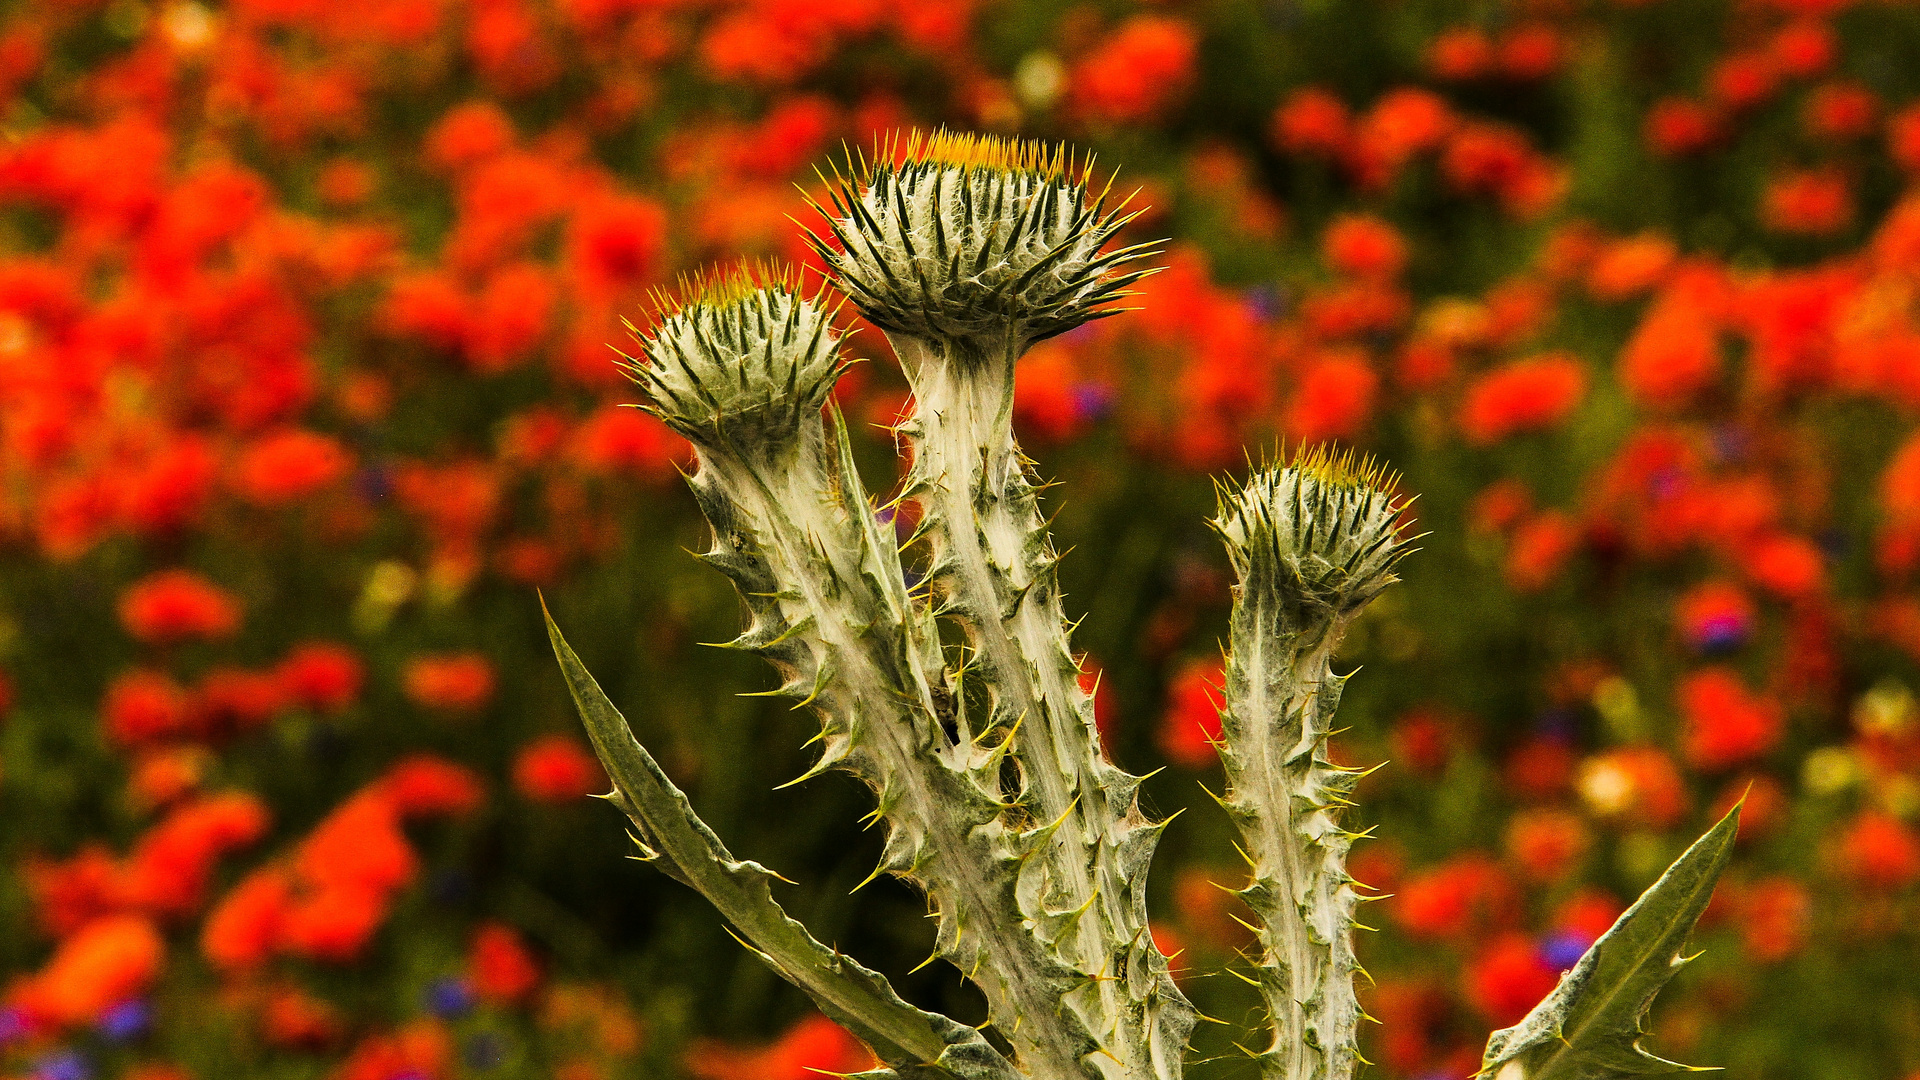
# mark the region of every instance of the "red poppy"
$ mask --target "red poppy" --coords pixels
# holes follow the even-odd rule
[[[510,1004],[523,1001],[541,982],[540,967],[518,932],[503,923],[487,920],[476,929],[469,952],[468,974],[476,994],[483,1000],[501,1004]]]
[[[1724,667],[1711,667],[1692,673],[1682,680],[1675,696],[1685,725],[1682,748],[1689,763],[1702,770],[1717,771],[1750,762],[1772,750],[1782,735],[1784,711],[1778,703],[1750,692],[1736,674]]]
[[[59,1027],[71,1027],[96,1021],[108,1008],[143,993],[160,973],[166,954],[165,941],[150,920],[136,915],[109,915],[86,924],[62,942],[50,960],[10,995],[30,1016]]]
[[[1075,67],[1070,82],[1072,101],[1089,119],[1106,124],[1137,123],[1160,114],[1183,93],[1193,76],[1193,67],[1198,51],[1198,35],[1186,20],[1162,15],[1134,15],[1100,43]]]
[[[408,698],[420,707],[453,712],[471,712],[481,709],[492,699],[495,687],[494,667],[487,658],[478,653],[465,652],[417,657],[408,663],[404,672],[403,687]]]
[[[338,481],[352,466],[351,458],[335,439],[309,431],[290,429],[265,436],[252,442],[240,455],[234,474],[234,487],[245,499],[264,506],[275,506],[305,497]]]
[[[217,639],[230,636],[239,629],[241,614],[238,598],[192,571],[176,569],[156,572],[133,584],[122,595],[119,608],[121,622],[131,636],[149,643],[163,644],[192,639]]]
[[[278,667],[279,683],[295,701],[319,713],[336,713],[358,698],[365,678],[364,666],[355,653],[345,646],[325,641],[310,641],[297,646],[289,651]]]
[[[534,739],[521,748],[514,761],[513,778],[516,790],[527,800],[544,803],[564,803],[604,792],[608,785],[599,761],[572,736],[548,735]]]
[[[1155,736],[1162,753],[1176,763],[1191,769],[1205,768],[1216,759],[1214,744],[1220,738],[1223,701],[1220,695],[1224,677],[1221,661],[1215,660],[1193,660],[1180,669],[1168,686],[1166,707]]]

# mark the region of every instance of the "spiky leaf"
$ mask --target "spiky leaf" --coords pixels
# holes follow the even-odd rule
[[[775,971],[808,994],[830,1018],[843,1025],[873,1049],[901,1080],[1019,1080],[1019,1074],[977,1031],[939,1014],[923,1011],[900,999],[884,977],[820,942],[781,909],[769,889],[775,875],[757,863],[735,859],[634,736],[625,721],[566,642],[542,604],[550,640],[583,723],[616,789],[609,797],[632,819],[645,859],[701,893],[733,926],[742,940]]]
[[[1554,991],[1518,1024],[1491,1034],[1483,1061],[1483,1074],[1499,1080],[1622,1080],[1629,1077],[1710,1071],[1665,1060],[1640,1048],[1646,1013],[1655,995],[1690,958],[1681,954],[1682,947],[1707,904],[1716,881],[1730,859],[1740,814],[1737,806],[1673,863],[1565,975]]]

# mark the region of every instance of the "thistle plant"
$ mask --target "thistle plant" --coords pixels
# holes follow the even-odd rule
[[[1231,620],[1221,755],[1230,789],[1221,802],[1239,829],[1253,880],[1241,893],[1259,919],[1258,981],[1271,1017],[1270,1039],[1259,1055],[1269,1075],[1308,1080],[1345,1080],[1359,1059],[1355,1037],[1362,1010],[1355,995],[1354,915],[1360,899],[1344,863],[1353,835],[1341,826],[1342,811],[1361,771],[1332,764],[1326,748],[1345,678],[1332,673],[1333,652],[1348,624],[1394,580],[1393,567],[1409,552],[1391,482],[1370,464],[1315,449],[1283,469],[1263,468],[1242,486],[1223,489],[1215,525],[1239,580]]]
[[[644,857],[708,898],[749,948],[867,1043],[884,1065],[870,1076],[964,1080],[1177,1080],[1196,1016],[1146,929],[1145,880],[1163,826],[1140,811],[1138,778],[1104,756],[1073,652],[1037,481],[1012,432],[1013,366],[1032,343],[1117,312],[1151,246],[1109,247],[1131,217],[1094,186],[1091,166],[1060,148],[945,134],[899,140],[835,178],[815,244],[838,291],[887,336],[912,386],[913,412],[899,427],[913,458],[900,498],[916,505],[918,527],[902,544],[863,484],[830,392],[844,370],[833,301],[772,270],[745,268],[692,282],[661,308],[626,364],[653,413],[691,441],[698,463],[689,480],[714,537],[703,559],[735,582],[750,621],[730,646],[765,656],[783,677],[778,690],[820,717],[818,771],[839,767],[867,783],[887,839],[878,868],[922,890],[938,923],[935,951],[982,990],[998,1044],[971,1027],[904,1002],[881,976],[815,939],[774,901],[771,870],[733,857],[648,754],[549,621],[560,665]],[[1394,579],[1411,542],[1392,480],[1367,462],[1315,448],[1222,488],[1216,522],[1236,575],[1220,750],[1229,786],[1220,801],[1241,833],[1259,944],[1246,956],[1267,1008],[1264,1029],[1239,1039],[1273,1080],[1345,1080],[1358,1066],[1354,881],[1346,874],[1349,799],[1359,772],[1333,763],[1326,748],[1345,678],[1332,670],[1342,633]],[[1587,1080],[1683,1069],[1638,1049],[1646,1005],[1671,972],[1732,845],[1731,815],[1681,858],[1520,1025],[1493,1035],[1485,1066],[1501,1079]]]

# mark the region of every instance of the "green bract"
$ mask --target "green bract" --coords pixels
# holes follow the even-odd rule
[[[891,333],[1017,354],[1030,344],[1118,311],[1106,306],[1149,270],[1130,268],[1152,245],[1102,250],[1133,218],[1123,207],[1107,208],[1107,190],[1092,193],[1090,164],[1076,162],[1064,147],[944,132],[923,139],[916,133],[901,143],[883,147],[874,163],[856,165],[831,194],[832,212],[822,209],[833,244],[816,235],[812,240],[840,286],[870,321]]]
[[[1410,550],[1399,523],[1404,501],[1392,495],[1393,479],[1371,463],[1316,448],[1283,468],[1260,468],[1243,485],[1222,489],[1219,514],[1213,522],[1246,589],[1274,591],[1276,601],[1298,617],[1343,617],[1359,610],[1397,579],[1392,571]]]
[[[659,300],[660,316],[649,332],[634,330],[642,357],[627,357],[626,369],[649,392],[649,410],[692,441],[708,447],[727,441],[741,446],[792,443],[809,418],[816,420],[842,370],[832,309],[818,298],[802,296],[791,278],[744,265],[737,270],[686,283],[679,301]]]

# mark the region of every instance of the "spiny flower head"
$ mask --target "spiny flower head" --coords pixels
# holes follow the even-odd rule
[[[820,206],[833,242],[814,234],[812,242],[842,288],[870,321],[891,333],[965,345],[977,354],[1010,350],[1016,355],[1031,344],[1117,311],[1106,306],[1148,271],[1129,268],[1151,245],[1137,245],[1103,253],[1102,248],[1136,215],[1106,206],[1110,184],[1093,194],[1091,160],[1077,158],[1064,146],[941,131],[929,137],[914,131],[879,148],[871,166],[863,160],[829,192],[832,210]]]
[[[833,322],[837,307],[803,294],[793,274],[744,263],[736,268],[682,281],[679,297],[655,296],[656,324],[646,333],[632,327],[643,356],[626,358],[625,368],[651,399],[646,408],[686,437],[705,447],[728,443],[741,447],[792,443],[809,417],[817,417],[843,369]]]
[[[1300,615],[1341,618],[1355,613],[1397,579],[1392,570],[1408,552],[1411,539],[1402,535],[1400,513],[1407,503],[1393,492],[1397,478],[1370,459],[1334,452],[1324,445],[1295,455],[1287,465],[1262,465],[1243,485],[1222,487],[1214,527],[1224,540],[1243,589],[1273,592],[1283,609]]]

